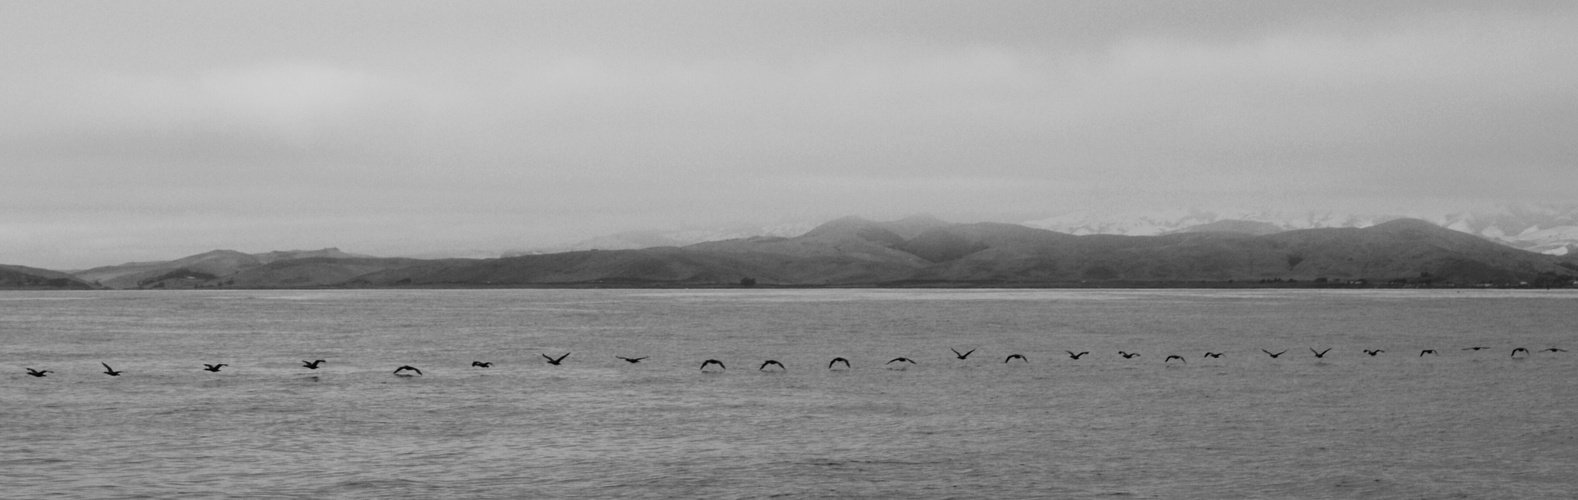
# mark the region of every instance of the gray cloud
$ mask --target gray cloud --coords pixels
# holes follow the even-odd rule
[[[1236,199],[1256,203],[1325,203],[1571,200],[1564,186],[1577,185],[1578,17],[1566,3],[1262,2],[763,2],[237,3],[50,3],[0,6],[0,59],[0,164],[10,165],[0,192],[0,262],[63,267],[178,256],[218,247],[255,251],[330,245],[370,253],[535,246],[631,228],[850,214],[889,218],[922,211],[957,219],[1023,220],[1077,207],[1192,203]]]

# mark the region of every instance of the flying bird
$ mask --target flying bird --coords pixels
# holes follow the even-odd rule
[[[1363,350],[1364,353],[1372,357],[1379,353],[1385,352],[1386,351],[1380,349],[1377,349],[1373,350]]]
[[[1548,348],[1541,351],[1539,352],[1568,352],[1564,349],[1563,349],[1552,347],[1553,348]]]
[[[1127,359],[1138,356],[1140,356],[1140,353],[1129,353],[1122,351],[1117,352],[1124,358]]]
[[[227,366],[229,365],[221,363],[219,364],[204,364],[205,368],[204,369],[205,371],[214,372],[219,372],[221,367]]]
[[[545,354],[540,354],[545,358],[549,364],[554,365],[560,365],[563,359],[565,359],[571,353],[567,353],[556,359]]]
[[[701,365],[700,369],[705,370],[708,365],[715,364],[721,369],[726,369],[726,366],[722,362],[715,359],[709,359],[704,361]]]
[[[48,373],[52,373],[52,370],[43,370],[41,371],[30,368],[26,368],[29,375],[36,377],[44,377]]]
[[[1527,355],[1529,354],[1529,351],[1525,348],[1523,348],[1519,347],[1521,348],[1516,348],[1512,351],[1510,356],[1515,357],[1517,353],[1521,351]]]
[[[767,366],[771,365],[775,365],[786,372],[787,368],[783,364],[775,360],[767,360],[759,367],[759,371],[764,370]]]
[[[1204,353],[1204,357],[1215,358],[1219,358],[1224,354],[1219,352],[1212,352],[1208,351]]]
[[[489,368],[494,364],[492,362],[474,361],[470,365],[474,367]]]
[[[648,358],[647,356],[635,358],[631,358],[620,356],[616,356],[616,358],[626,361],[631,364],[638,363],[643,360]]]
[[[105,363],[101,362],[101,363],[105,368],[105,374],[112,376],[118,376],[123,372],[114,370],[110,366]]]
[[[970,351],[961,353],[955,349],[951,348],[949,349],[954,352],[957,358],[957,359],[964,360],[971,354],[977,349],[971,349]]]
[[[1319,358],[1323,358],[1325,354],[1331,350],[1331,347],[1321,351],[1316,351],[1312,348],[1310,348],[1311,352],[1314,353],[1315,357]]]
[[[409,365],[403,365],[395,369],[393,373],[396,375],[401,375],[401,372],[406,371],[413,371],[417,374],[421,375],[422,374],[421,370]]]
[[[1476,351],[1486,349],[1488,349],[1488,347],[1480,346],[1476,346],[1472,347],[1468,347],[1461,350],[1469,350]]]
[[[1017,353],[1008,356],[1004,361],[1005,364],[1012,360],[1016,358],[1028,363],[1028,359],[1022,355]]]
[[[851,368],[850,364],[848,360],[842,357],[834,357],[830,362],[827,369],[833,369],[834,364],[842,362],[846,368]]]
[[[1436,350],[1432,349],[1425,349],[1420,352],[1419,357],[1421,357],[1427,354],[1430,354],[1439,356],[1439,355]]]
[[[1272,358],[1274,359],[1278,357],[1286,352],[1286,350],[1280,352],[1274,353],[1264,349],[1261,350],[1264,352]]]
[[[905,357],[897,357],[884,364],[890,364],[896,362],[906,362],[912,364],[917,364],[912,360]]]
[[[303,367],[314,370],[319,368],[321,363],[325,362],[325,360],[320,359],[313,361],[307,361],[303,360]]]
[[[1164,363],[1168,362],[1173,359],[1177,359],[1185,363],[1187,363],[1186,359],[1181,356],[1177,355],[1170,355],[1164,359]]]
[[[1080,359],[1081,356],[1089,354],[1088,350],[1076,354],[1071,351],[1065,351],[1072,359],[1076,360]]]

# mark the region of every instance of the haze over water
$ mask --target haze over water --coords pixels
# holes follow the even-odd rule
[[[632,290],[382,290],[372,291],[0,292],[0,482],[14,498],[230,497],[451,498],[461,497],[672,498],[836,497],[1157,498],[1569,498],[1578,487],[1577,403],[1578,354],[1537,352],[1547,347],[1573,348],[1578,292],[1534,291]],[[395,377],[391,370],[406,363],[423,369],[422,377]],[[784,373],[756,371],[769,358],[788,366]],[[710,357],[728,365],[721,373],[697,370]],[[852,370],[828,371],[834,356],[849,358]],[[45,378],[28,377],[23,367],[54,370]],[[541,356],[566,354],[563,366],[549,366]],[[203,363],[231,364],[218,374],[202,371]],[[322,358],[325,368],[308,371],[300,361]],[[1516,346],[1537,351],[1527,358],[1508,356]],[[125,373],[105,377],[100,361]],[[651,358],[630,365],[614,356]],[[919,364],[884,363],[901,355]],[[976,352],[961,361],[949,349]],[[1014,352],[1030,361],[1003,363]],[[1319,360],[1308,349],[1333,350]],[[1064,351],[1091,353],[1073,361]]]

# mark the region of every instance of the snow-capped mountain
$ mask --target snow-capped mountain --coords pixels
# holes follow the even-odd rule
[[[1578,250],[1578,204],[1559,205],[1539,204],[1504,204],[1459,212],[1349,213],[1334,211],[1292,211],[1197,208],[1127,213],[1079,211],[1022,223],[1027,226],[1080,235],[1090,234],[1155,235],[1186,230],[1193,227],[1225,221],[1246,221],[1269,224],[1285,230],[1351,227],[1362,228],[1401,218],[1417,218],[1465,233],[1473,234],[1517,248],[1553,255],[1564,255]]]

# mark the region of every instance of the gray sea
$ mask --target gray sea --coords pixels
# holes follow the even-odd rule
[[[1578,348],[1578,291],[800,290],[560,290],[0,292],[0,498],[1574,498],[1578,489],[1578,353],[1543,352],[1547,347]],[[421,376],[395,376],[401,364],[421,368]],[[833,357],[848,358],[850,369],[828,370]],[[720,360],[727,369],[699,369],[706,358]],[[204,363],[229,364],[218,373],[203,371]],[[757,370],[769,358],[788,368]],[[558,367],[543,359],[570,353]],[[100,362],[125,373],[107,377]],[[39,379],[24,368],[54,371]],[[648,358],[632,365],[615,356]],[[317,371],[301,364],[326,359]]]

